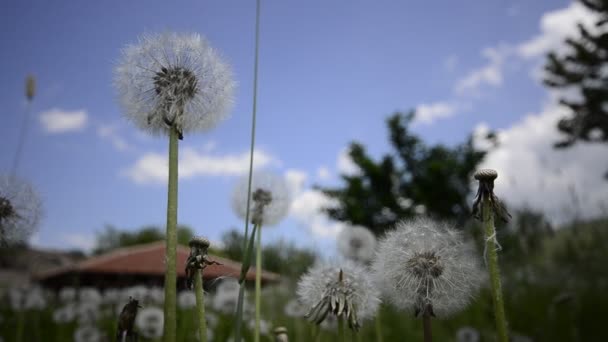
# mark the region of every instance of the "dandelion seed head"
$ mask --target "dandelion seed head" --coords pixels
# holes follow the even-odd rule
[[[365,263],[369,262],[373,257],[376,245],[376,239],[373,233],[367,228],[359,226],[353,226],[351,227],[345,227],[340,233],[337,238],[338,250],[345,258],[358,262]]]
[[[273,173],[267,172],[259,171],[253,173],[251,186],[250,215],[250,219],[252,223],[258,223],[265,227],[276,225],[285,217],[288,212],[290,204],[290,196],[287,184],[284,178]],[[233,192],[232,199],[232,203],[233,209],[239,218],[247,219],[247,205],[248,177],[243,177],[237,184]]]
[[[140,309],[135,319],[135,324],[139,331],[142,336],[149,339],[156,339],[161,338],[163,333],[164,315],[163,311],[159,308],[155,307],[144,307],[146,308]]]
[[[100,330],[94,326],[90,325],[85,325],[77,328],[74,333],[74,342],[99,342],[104,340],[104,336]]]
[[[42,205],[39,197],[30,184],[13,176],[0,175],[0,246],[10,245],[26,241],[33,233],[37,229],[42,213]]]
[[[165,32],[160,34],[142,36],[137,44],[129,45],[123,50],[120,62],[115,69],[115,85],[119,92],[120,100],[127,117],[139,127],[154,134],[169,134],[170,124],[175,124],[177,128],[185,133],[209,130],[226,117],[232,105],[235,85],[230,67],[224,62],[218,52],[210,46],[206,39],[198,34],[182,34]]]
[[[365,267],[350,261],[346,261],[339,264],[334,262],[320,262],[311,267],[306,274],[301,277],[298,283],[297,294],[300,301],[308,310],[312,310],[321,302],[330,297],[344,296],[347,302],[351,303],[356,319],[363,321],[372,318],[376,313],[380,302],[379,297],[379,293],[370,277],[368,272]]]
[[[178,306],[182,309],[190,309],[195,307],[196,305],[196,297],[193,291],[182,291],[178,294],[177,303],[178,301]]]
[[[456,341],[459,342],[479,342],[480,338],[480,333],[474,328],[465,326],[458,329],[456,333]]]
[[[465,241],[460,232],[450,228],[446,223],[437,222],[425,217],[420,217],[411,221],[402,221],[381,239],[372,267],[374,277],[383,295],[398,308],[416,313],[422,312],[430,307],[431,313],[440,317],[446,317],[466,307],[482,284],[485,279],[485,274],[480,265],[472,244]]]

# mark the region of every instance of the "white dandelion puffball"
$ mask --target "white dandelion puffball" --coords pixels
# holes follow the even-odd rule
[[[226,314],[233,314],[236,310],[238,302],[238,292],[224,292],[220,293],[218,290],[218,293],[213,297],[212,301],[212,305],[213,309],[219,312]],[[244,307],[244,311],[247,306],[246,301],[243,303]]]
[[[38,226],[42,213],[42,202],[32,186],[26,182],[13,176],[0,175],[0,246],[5,246],[26,241],[34,233]]]
[[[277,224],[287,215],[290,205],[291,200],[287,184],[285,178],[270,172],[258,171],[252,174],[250,205],[250,214],[249,218],[252,223],[258,223],[263,226],[272,226]],[[237,216],[246,220],[247,208],[248,176],[246,176],[239,180],[233,192],[232,199],[232,206]]]
[[[81,303],[101,304],[103,299],[102,295],[101,294],[97,289],[90,287],[86,287],[79,290],[79,298]]]
[[[53,311],[53,313],[52,317],[54,322],[59,324],[68,323],[74,321],[76,317],[76,313],[75,304],[69,303],[64,306],[57,309]]]
[[[121,104],[127,117],[143,130],[156,134],[169,134],[171,125],[175,124],[179,132],[186,133],[209,130],[226,117],[232,105],[235,85],[229,65],[224,62],[217,51],[211,47],[206,39],[198,34],[181,34],[168,32],[154,35],[145,35],[139,38],[138,44],[129,45],[123,50],[121,59],[115,70],[115,85],[119,93]]]
[[[290,299],[287,303],[284,308],[284,312],[286,316],[294,318],[299,318],[304,317],[308,310],[299,300],[295,299]]]
[[[87,325],[81,326],[76,329],[74,333],[74,342],[96,342],[104,340],[102,332],[94,326]]]
[[[457,330],[456,335],[456,341],[459,342],[479,342],[480,338],[480,334],[475,328],[469,327],[462,327]]]
[[[136,317],[135,324],[139,331],[141,335],[147,338],[152,339],[156,339],[161,338],[163,334],[164,314],[162,309],[155,307],[146,307],[139,310],[138,314]]]
[[[374,255],[376,244],[376,239],[374,234],[367,228],[359,226],[347,226],[342,229],[337,238],[338,251],[346,258],[357,262],[366,263],[370,262]]]
[[[313,308],[326,297],[333,294],[337,287],[344,287],[347,291],[348,295],[345,300],[350,301],[355,311],[356,316],[358,320],[362,321],[372,318],[376,313],[380,303],[380,294],[371,278],[368,270],[363,266],[350,261],[346,261],[339,264],[332,262],[328,263],[324,262],[318,262],[307,271],[298,281],[297,294],[300,301],[309,311]],[[339,276],[342,269],[343,280],[340,283]]]
[[[178,295],[177,302],[178,300],[178,305],[180,309],[190,309],[195,307],[196,305],[196,297],[193,291],[181,291]]]
[[[446,223],[438,222],[425,217],[421,217],[410,221],[402,221],[397,224],[395,229],[387,233],[379,243],[376,256],[372,265],[373,273],[384,297],[397,308],[418,314],[422,312],[433,314],[439,317],[446,317],[465,308],[482,285],[486,276],[480,265],[472,244],[464,241],[461,232],[450,228]]]
[[[77,292],[75,288],[71,287],[63,287],[59,292],[59,301],[63,303],[66,303],[75,301],[76,299]]]

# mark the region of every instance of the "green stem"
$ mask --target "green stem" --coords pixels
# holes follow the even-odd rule
[[[30,119],[31,105],[31,100],[28,100],[25,114],[23,120],[16,151],[13,162],[11,173],[12,176],[15,176],[20,162],[23,148],[27,134],[29,126]]]
[[[169,142],[169,164],[167,214],[166,241],[166,255],[165,259],[166,265],[164,288],[165,297],[164,302],[164,336],[163,341],[168,342],[175,342],[176,338],[176,281],[177,277],[176,268],[176,249],[177,239],[176,228],[177,224],[178,190],[178,133],[173,126],[170,131]]]
[[[501,286],[500,273],[496,248],[495,239],[496,234],[494,224],[494,219],[491,204],[487,198],[483,200],[482,214],[485,231],[485,236],[486,240],[485,244],[485,248],[487,255],[487,263],[490,275],[492,298],[494,306],[496,325],[499,342],[507,342],[508,338],[506,317],[504,309],[502,289]]]
[[[379,342],[383,342],[382,326],[381,317],[381,308],[379,308],[377,314],[377,315],[375,318],[375,329],[376,341]]]
[[[255,235],[258,228],[257,225],[254,225],[244,252],[243,260],[241,266],[241,273],[239,277],[240,288],[239,289],[239,294],[237,303],[236,318],[236,328],[235,341],[240,341],[242,328],[244,294],[245,292],[246,276],[249,270],[251,263],[252,253],[254,245]]]
[[[261,310],[261,285],[262,261],[261,230],[262,232],[261,226],[257,226],[256,247],[256,262],[255,285],[255,321],[254,338],[254,342],[260,342],[260,332]]]
[[[346,338],[344,322],[343,318],[340,315],[338,318],[337,316],[338,326],[338,341],[341,342],[346,342]]]
[[[432,342],[432,338],[431,319],[431,315],[427,312],[426,311],[423,315],[423,324],[424,342]]]
[[[197,270],[195,277],[195,288],[196,302],[198,314],[199,324],[199,341],[203,342],[207,342],[207,328],[205,314],[204,294],[203,285],[203,275],[201,270]]]
[[[21,309],[17,314],[17,319],[16,336],[15,340],[16,342],[20,342],[23,340],[24,326],[24,319],[25,313],[23,308],[21,308]]]

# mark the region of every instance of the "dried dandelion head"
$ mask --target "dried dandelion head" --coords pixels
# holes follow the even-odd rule
[[[139,127],[154,134],[167,134],[173,125],[180,134],[207,130],[213,127],[226,116],[232,104],[234,84],[230,68],[210,45],[205,38],[198,34],[161,33],[154,35],[145,35],[140,38],[138,44],[128,45],[123,51],[121,60],[115,70],[115,85],[119,92],[120,100],[127,117]]]
[[[0,175],[0,246],[5,246],[26,241],[37,228],[40,220],[42,209],[41,201],[31,185],[13,176]]]
[[[290,197],[287,184],[284,178],[269,172],[256,172],[252,175],[250,209],[250,219],[252,223],[261,226],[270,226],[275,225],[283,219],[289,210],[290,202]],[[232,200],[232,205],[235,212],[241,218],[245,219],[247,215],[247,204],[248,178],[244,177],[238,183],[233,193]]]
[[[338,250],[345,258],[362,263],[367,263],[371,261],[374,255],[376,244],[376,239],[373,233],[367,228],[359,226],[353,226],[351,227],[345,227],[340,233],[337,238]]]
[[[472,244],[465,242],[460,233],[450,228],[444,223],[437,222],[428,218],[419,218],[412,221],[402,221],[380,241],[377,254],[372,266],[373,272],[384,296],[399,309],[410,310],[416,314],[426,314],[444,317],[461,310],[469,304],[473,296],[483,283],[485,275],[479,263]]]
[[[322,323],[329,314],[345,318],[352,330],[358,330],[361,321],[371,318],[376,314],[380,301],[378,292],[368,272],[363,266],[348,261],[339,265],[331,263],[317,263],[299,280],[297,292],[300,302],[310,309],[306,316],[311,321],[317,324]]]

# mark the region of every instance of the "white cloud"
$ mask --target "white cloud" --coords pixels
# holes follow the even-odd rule
[[[210,155],[192,148],[186,148],[180,150],[179,173],[180,179],[187,179],[202,176],[233,176],[242,175],[248,172],[250,163],[249,152],[245,152],[237,155]],[[140,157],[132,166],[122,172],[124,175],[137,184],[162,184],[166,183],[168,175],[167,163],[167,155],[153,152],[149,152]],[[278,162],[274,157],[260,150],[254,151],[254,168],[263,167]]]
[[[331,178],[331,173],[328,168],[324,166],[320,166],[317,170],[317,178],[322,181],[325,181]]]
[[[88,120],[88,116],[86,110],[68,111],[55,108],[41,113],[39,119],[44,129],[47,133],[56,134],[69,132],[80,131],[84,129]]]
[[[63,235],[63,240],[68,243],[66,245],[72,248],[77,248],[85,251],[86,252],[90,251],[96,246],[96,241],[95,237],[89,234],[83,234],[72,233]]]
[[[105,124],[100,124],[97,129],[98,136],[109,141],[116,149],[120,151],[124,151],[130,149],[131,147],[123,138],[119,136],[117,132],[119,128],[115,125]]]
[[[505,60],[511,53],[511,47],[504,44],[502,44],[496,47],[489,47],[482,50],[482,54],[489,62],[484,66],[474,70],[457,82],[454,89],[457,94],[474,93],[478,92],[480,87],[487,85],[496,87],[502,85],[503,81],[503,69]]]
[[[353,175],[359,173],[359,168],[352,160],[349,154],[349,148],[344,148],[339,152],[337,160],[337,168],[339,173],[347,175]]]
[[[285,172],[285,178],[287,182],[291,195],[294,196],[302,191],[304,184],[308,177],[307,173],[303,171],[294,169],[290,169]]]
[[[321,191],[309,189],[301,192],[293,200],[290,210],[290,215],[298,222],[308,228],[313,235],[320,238],[335,238],[345,225],[345,223],[330,220],[325,213],[321,212],[321,208],[333,205],[332,200],[323,194]]]
[[[457,68],[459,61],[458,57],[455,55],[449,55],[445,60],[444,59],[443,66],[447,71],[451,72],[455,70]]]
[[[416,114],[414,120],[414,122],[425,124],[431,124],[435,122],[435,120],[449,117],[454,115],[457,109],[455,105],[444,102],[434,102],[436,103],[425,104],[421,104],[416,107]]]
[[[563,51],[567,48],[564,43],[564,39],[568,37],[579,37],[577,23],[581,23],[592,32],[597,30],[594,24],[597,18],[595,14],[590,11],[578,2],[572,2],[568,7],[561,9],[545,13],[540,20],[540,25],[541,33],[517,46],[517,53],[520,57],[529,58],[543,56],[550,51]]]
[[[602,177],[608,168],[608,146],[600,144],[589,144],[579,143],[568,149],[554,149],[552,143],[560,140],[560,133],[555,129],[557,120],[564,115],[564,109],[555,104],[550,104],[540,114],[529,114],[509,128],[498,133],[499,146],[488,154],[481,167],[495,168],[499,174],[495,188],[498,196],[504,199],[512,206],[526,206],[545,213],[554,223],[561,223],[576,218],[589,218],[605,213],[608,190],[608,183]]]

